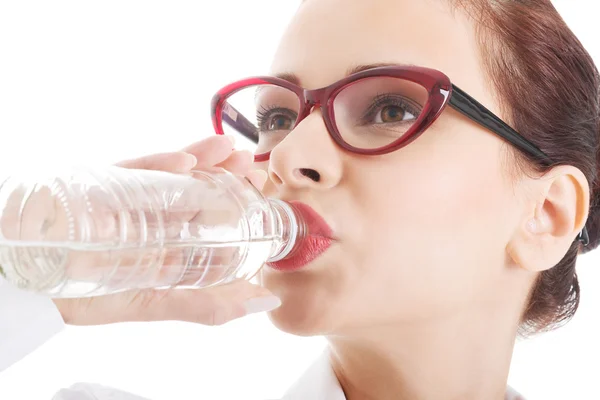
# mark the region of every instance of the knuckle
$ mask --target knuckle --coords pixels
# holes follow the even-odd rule
[[[160,293],[160,291],[142,290],[132,292],[132,296],[129,301],[126,308],[130,310],[138,316],[138,318],[131,318],[134,320],[138,319],[149,320],[161,319],[164,310],[166,293]]]
[[[212,326],[217,326],[222,325],[229,320],[229,307],[227,303],[220,298],[214,295],[210,295],[212,296],[208,296],[207,301],[201,307],[205,310],[199,317],[200,322]]]
[[[218,308],[213,310],[210,314],[209,323],[212,326],[219,326],[224,324],[229,321],[228,315],[229,313],[224,309],[222,308]]]

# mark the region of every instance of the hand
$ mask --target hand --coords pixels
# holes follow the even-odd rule
[[[279,300],[266,289],[245,281],[237,281],[230,284],[203,289],[173,289],[159,290],[147,289],[124,292],[103,296],[73,299],[53,299],[67,324],[88,325],[133,321],[181,320],[209,325],[219,325],[254,312],[268,311],[279,306]],[[230,138],[222,136],[214,136],[194,144],[179,152],[158,154],[121,162],[118,166],[126,168],[157,170],[175,173],[186,173],[192,170],[217,166],[238,174],[245,175],[257,188],[262,188],[267,180],[267,174],[261,170],[252,170],[253,157],[249,152],[232,150],[233,144]]]

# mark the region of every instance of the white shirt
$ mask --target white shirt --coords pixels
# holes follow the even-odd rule
[[[64,328],[64,321],[53,303],[49,298],[16,289],[0,277],[0,372],[33,351],[58,332]],[[346,400],[345,396],[329,361],[328,354],[324,353],[289,390],[281,400]],[[78,383],[67,389],[62,389],[51,400],[148,400],[141,397],[115,389],[94,384]],[[505,400],[525,400],[519,394],[508,388]]]
[[[346,400],[345,396],[335,375],[332,369],[326,354],[323,354],[288,391],[280,400]],[[68,389],[64,389],[58,392],[52,400],[148,400],[129,393],[106,387],[96,385],[80,383],[75,385]]]

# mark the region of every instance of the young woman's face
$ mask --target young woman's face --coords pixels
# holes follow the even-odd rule
[[[307,203],[325,218],[337,239],[327,251],[302,270],[282,273],[265,267],[261,277],[264,284],[282,299],[283,306],[270,315],[276,325],[286,331],[298,334],[342,333],[366,327],[427,321],[451,315],[473,316],[477,313],[501,312],[514,293],[528,291],[523,278],[507,257],[506,246],[523,217],[518,184],[509,172],[511,159],[507,144],[448,107],[434,125],[408,146],[387,155],[362,156],[343,151],[330,137],[317,108],[272,151],[269,161],[263,163],[271,178],[266,187],[266,195]],[[503,115],[494,96],[489,80],[482,69],[473,24],[460,13],[452,13],[442,1],[374,0],[308,0],[303,3],[283,38],[272,65],[272,74],[290,73],[296,75],[305,89],[321,88],[345,77],[348,71],[360,65],[382,63],[410,64],[442,70],[457,85],[499,115]],[[317,182],[301,169],[318,171],[320,178]]]

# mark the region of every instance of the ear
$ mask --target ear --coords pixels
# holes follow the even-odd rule
[[[529,180],[523,183],[532,185],[534,194],[525,205],[524,217],[516,230],[507,247],[508,254],[520,267],[533,272],[540,272],[551,268],[560,262],[585,225],[589,213],[590,191],[588,181],[580,170],[571,166],[558,166],[545,173],[541,178]]]

